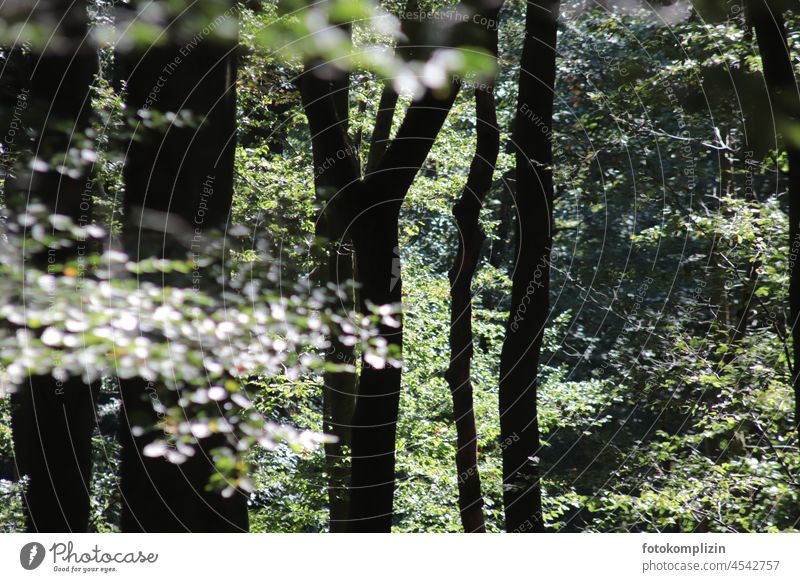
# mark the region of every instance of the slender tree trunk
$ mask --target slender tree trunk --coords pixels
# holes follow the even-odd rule
[[[783,133],[789,168],[788,173],[790,277],[789,300],[793,354],[793,372],[792,383],[795,399],[795,426],[800,439],[800,265],[797,258],[800,254],[800,144],[790,134],[800,128],[800,98],[787,42],[787,35],[782,12],[779,6],[785,4],[763,0],[749,0],[747,16],[755,32],[763,67],[763,72],[770,98],[776,133]]]
[[[453,407],[457,436],[456,465],[458,476],[460,514],[465,533],[486,532],[480,477],[477,462],[477,434],[473,401],[473,387],[471,381],[471,364],[473,352],[471,285],[477,267],[481,249],[485,236],[478,222],[483,202],[490,189],[500,145],[493,85],[480,86],[475,89],[476,117],[476,150],[461,198],[453,210],[459,233],[459,244],[454,265],[449,274],[451,286],[451,318],[450,339],[451,359],[447,376],[453,399]],[[497,25],[490,29],[489,49],[497,56]],[[486,14],[490,21],[497,23],[500,6]]]
[[[31,21],[38,23],[57,22],[51,42],[45,47],[35,46],[29,60],[30,72],[29,95],[24,97],[28,110],[24,118],[26,125],[34,132],[33,155],[47,165],[46,169],[30,170],[30,163],[20,164],[14,177],[8,181],[7,203],[22,208],[34,201],[44,203],[51,212],[70,216],[76,223],[85,225],[91,222],[93,184],[90,164],[71,159],[68,153],[71,148],[86,148],[82,142],[91,119],[90,87],[98,64],[97,56],[87,37],[88,21],[86,1],[50,0],[39,2],[31,11]],[[34,376],[12,396],[12,423],[18,472],[29,479],[25,495],[27,530],[42,532],[86,532],[90,523],[91,438],[94,426],[94,403],[97,387],[84,384],[78,377],[59,382],[49,376]],[[59,276],[58,267],[68,260],[78,260],[77,249],[69,252],[57,251],[31,257],[32,265]],[[77,170],[69,174],[61,174],[55,168],[62,164]],[[80,294],[80,275],[76,280],[75,294]]]
[[[460,515],[465,532],[486,532],[480,477],[477,462],[477,434],[473,401],[473,388],[470,377],[473,352],[471,285],[477,267],[481,249],[485,236],[479,224],[480,211],[486,196],[491,187],[494,169],[499,152],[499,129],[497,125],[496,109],[492,87],[475,89],[477,144],[467,181],[460,200],[453,209],[460,237],[455,263],[449,274],[451,285],[451,316],[450,339],[451,358],[447,378],[452,394],[457,437],[456,467],[458,475]]]
[[[152,112],[188,112],[192,117],[191,124],[169,123],[168,127],[139,122],[127,153],[124,174],[126,190],[123,238],[127,252],[136,260],[154,256],[183,258],[187,252],[202,252],[202,236],[226,226],[232,202],[236,135],[236,37],[223,35],[238,27],[234,2],[205,2],[195,3],[169,23],[167,40],[159,45],[135,48],[121,60],[127,65],[127,108],[145,118]],[[205,532],[242,531],[248,530],[247,495],[237,490],[229,500],[207,487],[215,469],[209,451],[225,444],[224,438],[215,436],[198,441],[197,454],[178,466],[160,458],[147,458],[142,453],[144,446],[158,436],[154,427],[158,420],[151,401],[157,400],[167,406],[176,405],[177,395],[164,387],[140,380],[127,380],[120,383],[123,405],[121,487],[123,499],[122,531],[182,531]],[[176,234],[188,234],[193,242],[190,250],[176,243]],[[148,427],[142,435],[133,427]],[[200,32],[206,27],[212,31],[208,34]],[[213,279],[204,283],[213,287]]]
[[[537,413],[537,390],[540,352],[549,309],[549,267],[553,226],[552,146],[551,141],[558,2],[549,0],[527,5],[526,34],[522,55],[514,139],[516,150],[516,197],[517,220],[516,259],[512,280],[512,299],[507,333],[501,355],[499,396],[503,455],[503,475],[506,528],[508,532],[536,532],[544,530],[538,464],[540,441]]]

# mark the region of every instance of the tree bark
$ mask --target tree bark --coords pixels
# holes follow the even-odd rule
[[[549,313],[549,273],[553,226],[552,129],[558,1],[543,0],[537,4],[528,3],[526,15],[526,35],[522,54],[517,112],[513,139],[516,152],[516,176],[515,203],[517,211],[516,261],[512,279],[512,299],[506,338],[501,353],[499,397],[503,454],[503,476],[506,529],[510,532],[537,532],[544,531],[538,465],[540,441],[537,413],[537,389],[540,354],[545,327]]]
[[[453,399],[453,407],[457,436],[456,466],[458,477],[460,515],[464,531],[468,533],[486,532],[480,476],[477,461],[477,434],[473,401],[473,388],[470,376],[473,353],[471,286],[485,237],[479,222],[481,207],[490,189],[500,146],[500,135],[497,119],[493,85],[475,87],[476,131],[476,149],[462,196],[453,210],[459,234],[459,243],[454,265],[449,274],[451,286],[451,323],[449,340],[451,356],[447,377]],[[497,56],[497,26],[491,30],[490,50]],[[488,13],[489,20],[498,22],[499,8]]]
[[[324,376],[323,409],[323,432],[337,437],[337,442],[325,444],[326,468],[328,475],[328,493],[330,509],[329,529],[332,534],[346,532],[349,512],[349,498],[350,468],[348,455],[351,445],[351,426],[357,389],[357,375],[353,372],[326,372]],[[348,282],[354,279],[354,252],[347,245],[338,243],[329,243],[327,280],[344,293],[348,293]],[[337,365],[347,365],[355,367],[357,359],[354,345],[344,345],[336,335],[329,337],[330,345],[326,358],[329,363]]]
[[[389,144],[390,135],[393,122],[395,109],[398,99],[398,95],[392,86],[387,81],[381,94],[370,144],[365,172],[367,175],[371,174],[378,165]]]
[[[800,439],[800,266],[797,259],[800,254],[800,146],[795,138],[786,135],[800,128],[800,98],[787,42],[787,35],[783,16],[779,3],[766,0],[749,0],[747,6],[747,17],[755,32],[763,67],[763,73],[769,95],[776,134],[784,133],[784,141],[789,166],[788,173],[790,278],[789,305],[793,351],[793,365],[792,384],[795,401],[795,429]]]
[[[456,465],[458,476],[460,515],[465,532],[486,532],[483,510],[483,499],[477,462],[477,435],[473,402],[473,388],[470,377],[473,352],[471,285],[477,267],[481,248],[486,237],[479,224],[480,211],[486,196],[491,187],[494,169],[499,152],[499,136],[493,87],[475,89],[477,143],[468,178],[460,199],[453,209],[460,238],[455,263],[449,274],[451,285],[451,312],[450,343],[451,357],[447,377],[453,399],[453,407],[457,436]]]
[[[233,193],[234,161],[236,138],[236,38],[219,33],[237,27],[235,3],[198,2],[172,18],[166,29],[168,35],[164,44],[135,48],[120,59],[127,65],[127,109],[147,118],[148,111],[189,113],[193,121],[188,124],[170,122],[166,128],[139,121],[127,153],[124,170],[125,192],[123,239],[127,253],[135,260],[154,256],[184,258],[187,252],[201,252],[202,237],[227,225]],[[150,400],[159,400],[168,407],[178,402],[175,392],[142,380],[122,380],[119,385],[123,404],[121,486],[123,500],[122,531],[171,532],[235,532],[248,530],[247,495],[239,490],[228,500],[206,487],[215,470],[209,451],[226,443],[221,435],[199,440],[196,455],[178,466],[160,458],[146,458],[142,453],[144,446],[158,436],[155,427],[158,419]],[[191,236],[191,249],[177,243],[174,235],[182,232]],[[146,426],[144,435],[132,429]]]
[[[361,308],[366,311],[369,305],[401,304],[402,288],[398,239],[398,226],[400,207],[417,173],[421,167],[453,104],[458,88],[454,85],[445,96],[437,96],[431,92],[410,107],[396,137],[383,155],[377,169],[351,192],[357,209],[352,229],[358,263],[358,281],[360,285]],[[392,367],[375,368],[363,359],[352,429],[352,469],[350,530],[358,532],[389,532],[391,528],[394,487],[395,445],[401,382],[401,369]],[[389,345],[402,350],[402,317],[398,317],[400,327],[381,326],[379,332]]]
[[[40,2],[31,10],[30,20],[37,23],[56,22],[51,41],[45,46],[35,46],[29,59],[30,69],[28,107],[24,120],[35,136],[32,153],[48,167],[31,170],[28,163],[19,164],[15,176],[7,182],[8,204],[22,208],[35,201],[45,204],[50,212],[70,216],[77,224],[86,225],[92,221],[92,169],[90,164],[75,163],[68,154],[71,148],[93,146],[81,143],[91,120],[90,87],[98,67],[97,55],[88,39],[88,18],[86,1],[49,0]],[[24,497],[26,511],[26,530],[33,532],[87,532],[90,515],[91,438],[95,423],[94,408],[97,386],[89,386],[76,377],[59,382],[50,376],[34,376],[12,396],[12,424],[18,473],[29,478]],[[32,263],[44,271],[60,276],[58,266],[69,260],[79,260],[80,242],[77,249],[44,253],[31,257]],[[62,164],[75,169],[74,173],[62,174],[55,168]],[[75,296],[80,294],[80,275],[76,280]]]
[[[308,66],[299,84],[311,131],[315,162],[315,174],[323,176],[327,206],[323,221],[324,231],[331,241],[353,239],[358,265],[357,274],[361,310],[367,310],[369,304],[378,305],[401,302],[397,240],[397,227],[400,205],[455,100],[456,88],[444,97],[436,96],[431,92],[410,107],[396,139],[388,147],[374,173],[361,180],[357,155],[337,115],[333,100],[325,95],[326,87],[311,73],[319,64]],[[395,368],[376,369],[363,360],[351,429],[352,449],[349,531],[390,531],[394,481],[394,447],[401,373]],[[389,344],[402,346],[402,330],[383,326],[380,333]]]
[[[321,61],[310,61],[299,79],[302,102],[309,120],[314,168],[314,184],[317,198],[327,204],[318,223],[317,234],[322,238],[326,256],[321,259],[323,276],[317,282],[332,284],[341,292],[347,294],[347,282],[354,277],[354,255],[351,246],[337,236],[332,234],[346,218],[341,215],[340,185],[359,180],[360,170],[356,145],[349,141],[347,135],[349,120],[349,76],[341,72],[330,81],[320,78],[318,69],[327,66]],[[347,520],[349,512],[349,492],[350,470],[347,457],[351,435],[350,426],[356,398],[357,376],[351,372],[325,372],[323,379],[323,432],[337,437],[337,442],[325,444],[328,498],[329,502],[329,530],[333,533],[347,532]],[[356,366],[355,346],[346,346],[335,336],[331,336],[326,362]]]

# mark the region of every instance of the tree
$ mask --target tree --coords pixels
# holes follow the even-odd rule
[[[162,258],[184,258],[188,252],[198,254],[212,236],[226,227],[233,197],[233,167],[236,138],[236,98],[237,9],[235,3],[196,2],[166,13],[166,22],[159,23],[167,36],[163,42],[143,47],[135,46],[123,56],[127,109],[137,116],[125,160],[124,245],[131,259]],[[159,415],[163,408],[177,405],[178,394],[146,380],[122,380],[120,388],[123,401],[121,487],[123,499],[122,530],[127,531],[189,531],[198,532],[247,531],[247,494],[237,489],[230,498],[223,498],[218,491],[209,490],[209,481],[215,474],[215,449],[225,443],[216,435],[198,442],[195,454],[178,463],[147,456],[146,446],[158,436]],[[211,279],[201,265],[196,266],[196,284],[207,290],[224,283]],[[187,452],[174,451],[179,458]]]
[[[18,93],[24,123],[33,132],[32,156],[21,153],[15,175],[6,183],[7,200],[13,207],[24,208],[35,202],[43,203],[51,214],[68,216],[83,227],[92,222],[92,198],[94,191],[91,156],[94,147],[88,131],[91,117],[91,89],[98,66],[97,56],[88,35],[87,5],[85,1],[48,0],[37,3],[29,12],[30,21],[48,30],[48,40],[35,44],[23,68],[27,69],[29,86]],[[28,479],[25,501],[28,532],[87,532],[89,520],[91,465],[91,438],[95,423],[94,406],[98,385],[87,385],[80,378],[56,379],[50,375],[34,376],[13,395],[13,430],[18,473]],[[47,251],[30,257],[32,265],[54,275],[69,274],[68,261],[77,261],[87,250],[82,242],[77,248]],[[80,292],[82,273],[73,273],[76,293]]]
[[[353,144],[352,149],[344,152],[324,146],[340,132],[347,134],[349,125],[349,75],[341,71],[328,71],[332,79],[320,79],[318,67],[326,68],[324,63],[318,59],[307,63],[298,81],[305,111],[312,124],[312,156],[314,167],[314,189],[320,200],[328,201],[335,196],[339,185],[357,173],[354,167],[358,166],[357,145]],[[330,510],[329,524],[331,533],[346,531],[349,511],[349,469],[345,455],[351,444],[351,421],[356,399],[357,376],[344,370],[324,373],[323,400],[323,431],[336,437],[336,441],[325,444],[326,464]],[[351,241],[332,239],[328,233],[328,220],[339,221],[341,216],[333,217],[329,211],[318,224],[318,234],[323,240],[325,256],[320,259],[322,275],[316,279],[317,283],[334,285],[343,296],[349,295],[349,283],[354,279],[354,255]],[[357,357],[354,346],[343,343],[334,335],[329,338],[331,345],[327,354],[327,361],[334,365],[355,366]],[[328,157],[331,153],[343,159],[348,177],[341,177],[335,167],[324,169],[332,163]],[[350,37],[351,31],[349,25],[341,25],[341,29]],[[324,119],[327,126],[319,123]]]
[[[540,353],[549,311],[550,257],[553,233],[553,179],[552,130],[558,2],[528,3],[525,24],[526,34],[522,53],[517,107],[512,144],[516,152],[516,184],[514,202],[517,212],[516,255],[512,280],[512,298],[507,333],[501,355],[499,400],[503,454],[503,479],[506,528],[508,532],[537,532],[543,529],[539,471],[540,439],[537,413],[537,391]]]
[[[377,145],[376,156],[367,162],[370,170],[362,177],[357,151],[346,131],[346,111],[337,103],[342,93],[333,91],[320,77],[331,74],[332,66],[323,60],[309,63],[301,81],[301,91],[311,133],[315,161],[333,160],[331,169],[318,166],[315,170],[329,172],[324,182],[336,189],[333,198],[327,202],[325,220],[327,235],[331,240],[352,239],[354,248],[360,307],[367,311],[371,305],[398,305],[402,297],[398,240],[398,222],[401,205],[445,120],[457,94],[459,83],[454,78],[442,89],[428,89],[410,105],[394,139],[384,149]],[[395,442],[401,378],[401,369],[390,366],[374,366],[369,358],[363,358],[351,426],[352,467],[351,472],[349,531],[390,531],[394,489]],[[466,41],[473,40],[477,46],[487,46],[487,34],[477,26],[456,26],[452,36],[439,41],[437,45],[456,47],[455,40],[467,30]],[[381,324],[380,332],[384,341],[398,353],[402,348],[402,317],[396,325]],[[387,86],[381,99],[383,111],[393,110],[393,89]],[[377,125],[373,144],[383,143],[380,134],[392,126],[383,117]],[[480,14],[484,8],[480,2],[460,5]],[[412,39],[404,49],[418,48]]]
[[[800,269],[796,257],[800,249],[800,143],[796,137],[800,124],[800,99],[789,48],[783,12],[791,4],[797,3],[766,0],[748,0],[746,7],[749,23],[755,31],[763,68],[763,73],[772,109],[772,119],[776,134],[783,134],[783,145],[786,152],[788,167],[789,232],[790,273],[789,278],[789,308],[793,355],[792,384],[795,400],[795,425],[800,439]]]
[[[471,378],[471,365],[473,349],[471,284],[478,264],[485,236],[479,224],[480,212],[491,185],[500,145],[500,132],[498,127],[493,84],[477,84],[474,89],[476,121],[476,150],[471,163],[467,180],[460,199],[452,209],[460,236],[454,264],[449,274],[451,289],[450,364],[446,375],[453,399],[453,412],[457,433],[456,469],[458,475],[460,515],[465,532],[486,532],[483,508],[483,501],[477,455],[477,434],[473,401],[473,388]],[[489,44],[493,54],[497,54],[497,26],[491,26],[490,33],[494,36]],[[488,20],[497,24],[500,6],[487,13]]]

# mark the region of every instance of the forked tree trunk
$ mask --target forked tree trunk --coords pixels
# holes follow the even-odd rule
[[[552,127],[558,1],[544,0],[527,6],[526,31],[521,63],[518,102],[513,140],[516,151],[516,183],[515,204],[517,212],[516,257],[512,279],[512,299],[506,337],[501,354],[499,400],[503,454],[503,479],[506,528],[508,532],[536,532],[544,530],[538,464],[540,441],[537,413],[537,392],[540,353],[549,310],[550,257],[553,228]]]
[[[349,193],[355,208],[352,232],[358,263],[358,278],[362,308],[366,310],[369,305],[399,304],[402,298],[401,270],[398,241],[398,226],[400,207],[444,122],[457,94],[458,87],[452,86],[450,91],[443,95],[428,94],[410,107],[396,137],[383,155],[376,171],[354,186]],[[352,430],[352,467],[350,532],[387,532],[391,531],[394,486],[395,446],[401,382],[401,369],[388,366],[378,369],[363,360]],[[402,316],[398,328],[381,326],[380,333],[389,345],[402,350]]]
[[[352,240],[355,246],[360,307],[401,302],[400,262],[397,231],[400,207],[417,173],[422,166],[454,102],[459,86],[453,81],[448,90],[430,91],[410,106],[396,136],[382,153],[379,146],[369,165],[369,173],[362,179],[357,156],[346,132],[329,130],[337,124],[336,105],[331,97],[320,94],[318,82],[300,83],[315,149],[315,164],[321,159],[340,159],[329,169],[335,188],[335,202],[330,203],[325,216],[326,233],[331,240]],[[352,450],[349,532],[387,532],[391,530],[394,487],[395,442],[402,371],[394,367],[376,368],[363,358],[351,430]],[[402,322],[399,328],[381,326],[380,333],[388,344],[399,349],[402,345]],[[385,117],[389,118],[391,95],[385,92]],[[474,44],[486,43],[486,32],[478,31]],[[480,7],[485,3],[474,0],[463,4]],[[383,119],[383,131],[391,126]]]
[[[202,252],[207,249],[181,246],[175,234],[181,231],[200,246],[204,236],[227,225],[232,201],[236,136],[236,38],[230,33],[237,29],[237,15],[232,2],[196,2],[179,16],[171,15],[165,42],[149,47],[137,47],[121,57],[126,66],[128,111],[191,112],[192,122],[186,126],[178,123],[150,127],[139,121],[127,153],[124,174],[126,192],[123,240],[127,251],[135,260],[156,256],[183,258],[188,251]],[[247,495],[237,490],[229,500],[207,487],[215,470],[209,451],[226,443],[220,436],[199,440],[196,455],[180,465],[142,455],[144,446],[159,435],[153,428],[140,435],[133,427],[153,427],[158,419],[151,402],[154,398],[169,406],[177,403],[177,395],[164,387],[140,380],[120,381],[123,405],[121,487],[123,500],[122,531],[170,532],[175,531],[209,532],[244,531],[248,530]],[[200,285],[214,286],[214,280],[201,281]]]
[[[313,72],[319,64],[310,64],[300,83],[305,110],[309,120],[316,167],[321,168],[326,159],[335,160],[324,170],[325,188],[332,189],[326,196],[327,205],[323,221],[326,235],[333,241],[352,239],[357,259],[360,307],[365,310],[369,304],[400,303],[401,293],[397,239],[397,227],[400,205],[445,119],[455,97],[455,89],[447,96],[434,96],[431,92],[410,107],[396,140],[383,153],[375,171],[362,181],[356,151],[343,128],[330,92]],[[362,359],[362,370],[358,382],[358,395],[353,413],[351,430],[352,454],[347,531],[390,531],[394,484],[394,450],[401,372],[396,368],[375,368]],[[402,340],[402,330],[383,326],[380,333],[388,343],[400,347]]]
[[[92,164],[75,164],[68,156],[69,149],[87,147],[81,142],[91,122],[91,87],[98,65],[97,55],[88,38],[88,17],[86,1],[46,0],[31,9],[31,21],[57,23],[51,41],[45,47],[35,46],[29,58],[30,84],[24,121],[34,134],[33,155],[46,164],[47,168],[30,170],[30,160],[24,160],[17,169],[15,177],[8,181],[7,202],[13,207],[23,208],[34,201],[44,203],[50,212],[70,216],[77,224],[86,225],[92,222]],[[59,382],[49,376],[34,376],[12,396],[12,424],[18,473],[29,480],[24,496],[27,530],[42,532],[87,532],[90,517],[91,437],[95,425],[94,406],[97,386],[88,386],[77,377]],[[58,276],[65,260],[78,260],[82,248],[68,251],[50,251],[29,258],[36,267]],[[61,174],[55,168],[62,164],[75,169],[75,173]],[[75,294],[80,295],[80,273],[76,279]],[[18,143],[23,139],[19,131]]]

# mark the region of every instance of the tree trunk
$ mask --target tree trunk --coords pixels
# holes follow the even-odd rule
[[[458,92],[455,83],[446,94],[440,95],[430,92],[410,107],[396,137],[383,155],[377,169],[347,193],[355,207],[352,236],[355,243],[362,311],[370,305],[399,304],[402,298],[401,271],[398,241],[398,224],[400,207],[444,122]],[[395,444],[401,382],[401,369],[392,367],[376,369],[363,359],[352,429],[351,532],[389,532],[391,528],[394,486]],[[380,333],[390,346],[402,349],[402,317],[398,317],[400,328],[381,326]]]
[[[792,383],[795,400],[795,428],[800,439],[800,266],[797,259],[800,254],[800,145],[795,137],[790,137],[790,133],[800,128],[800,99],[788,46],[784,18],[778,3],[765,0],[749,0],[747,7],[748,19],[755,32],[763,67],[764,78],[768,89],[776,133],[783,133],[789,168],[788,172],[790,279],[789,300],[792,342],[793,346],[793,372]]]
[[[453,399],[453,410],[457,434],[456,465],[458,476],[460,515],[465,532],[485,532],[482,491],[477,463],[477,434],[473,404],[473,388],[470,377],[473,352],[471,285],[477,267],[481,249],[485,236],[479,224],[480,211],[486,196],[491,187],[494,169],[499,152],[499,129],[497,125],[496,109],[492,87],[475,89],[477,144],[467,181],[460,200],[453,209],[459,234],[459,244],[454,265],[449,274],[451,285],[451,316],[450,343],[451,357],[447,377]]]
[[[391,85],[386,81],[380,98],[371,140],[365,171],[367,175],[371,174],[378,166],[382,157],[388,146],[392,126],[394,118],[394,114],[398,99],[398,95]]]
[[[508,532],[535,532],[544,531],[538,465],[540,442],[537,414],[537,388],[540,352],[549,309],[549,274],[553,221],[552,145],[551,140],[558,3],[549,0],[538,4],[528,3],[526,17],[526,35],[522,55],[514,139],[516,151],[516,206],[518,219],[516,237],[516,260],[512,280],[512,299],[506,338],[501,353],[499,397],[503,454],[503,475],[506,528]]]
[[[48,376],[35,376],[12,396],[12,427],[14,438],[16,463],[20,475],[29,479],[24,495],[26,514],[26,531],[43,533],[66,532],[86,533],[89,528],[91,464],[91,439],[94,426],[94,403],[97,390],[76,379],[59,382]]]
[[[361,310],[366,310],[369,304],[399,303],[401,298],[397,230],[400,205],[455,100],[455,86],[448,96],[436,96],[431,92],[410,107],[396,139],[382,155],[375,171],[362,182],[357,154],[346,132],[331,91],[315,72],[325,63],[309,63],[300,81],[301,93],[311,132],[318,192],[326,203],[320,229],[330,241],[353,239],[355,248]],[[390,531],[394,483],[394,450],[401,372],[395,368],[376,369],[363,360],[350,434],[352,443],[350,509],[347,531]],[[402,330],[382,326],[382,336],[391,344],[401,346]]]
[[[359,532],[390,532],[393,504],[396,429],[399,407],[401,369],[392,367],[375,368],[362,358],[356,404],[352,421],[352,474],[350,494],[351,501],[348,531]],[[397,205],[380,204],[370,208],[359,223],[359,227],[353,235],[358,263],[358,280],[360,284],[361,309],[366,310],[370,301],[373,305],[400,304],[402,293],[398,261],[397,222],[398,218]],[[380,325],[380,335],[390,344],[402,348],[402,329]]]
[[[332,80],[320,79],[318,68],[326,67],[323,61],[312,61],[307,64],[299,80],[302,101],[310,126],[316,197],[326,205],[318,224],[318,234],[324,241],[326,256],[321,259],[323,276],[317,282],[333,284],[342,292],[346,292],[346,283],[354,277],[354,254],[339,234],[340,225],[346,221],[341,212],[340,185],[358,180],[360,171],[357,148],[346,139],[349,117],[349,75],[339,74]],[[355,404],[357,376],[350,372],[326,372],[324,376],[323,399],[323,432],[337,436],[337,442],[325,444],[328,498],[329,502],[329,529],[333,534],[347,531],[350,473],[347,455],[350,445],[350,425]],[[345,346],[336,336],[331,336],[326,361],[330,363],[356,365],[355,346]]]
[[[29,170],[29,163],[19,164],[15,176],[8,181],[7,202],[12,206],[23,208],[35,200],[45,204],[51,212],[70,216],[77,224],[86,225],[92,222],[92,165],[71,160],[68,153],[71,148],[92,147],[81,143],[91,118],[90,87],[98,67],[97,55],[87,38],[88,18],[86,1],[50,0],[39,2],[31,11],[30,20],[37,23],[56,22],[53,39],[46,47],[34,47],[29,63],[31,70],[27,113],[23,120],[36,137],[33,146],[34,156],[48,165],[46,169]],[[94,427],[94,402],[97,386],[88,386],[77,377],[60,382],[49,376],[34,376],[12,396],[12,423],[18,472],[29,479],[25,497],[27,530],[42,532],[87,532],[90,514],[91,438]],[[80,242],[76,250],[51,252],[31,257],[32,263],[42,270],[59,276],[58,266],[68,260],[78,260],[83,249]],[[62,174],[55,169],[61,163],[76,169],[76,173]],[[80,294],[80,275],[76,279],[75,296]],[[16,139],[23,139],[20,131]]]
[[[199,254],[202,237],[215,229],[222,230],[227,223],[232,202],[236,135],[236,37],[223,35],[237,28],[237,13],[233,2],[217,3],[206,1],[193,4],[167,24],[168,37],[163,44],[135,48],[121,60],[127,65],[127,109],[146,118],[149,111],[191,113],[192,124],[170,123],[166,127],[139,122],[127,153],[124,170],[126,191],[123,236],[126,251],[136,261],[150,256],[184,258],[189,251]],[[142,453],[143,447],[157,437],[157,416],[150,400],[159,400],[168,407],[177,404],[175,392],[142,380],[124,380],[120,382],[124,418],[121,423],[122,459],[121,471],[123,504],[122,531],[170,532],[177,531],[208,532],[244,531],[248,530],[247,495],[237,490],[229,500],[206,487],[215,471],[210,451],[225,444],[223,437],[215,436],[198,441],[197,454],[178,466],[160,458],[146,458]],[[181,233],[192,238],[191,249],[177,243]],[[136,427],[148,427],[143,435],[131,429]]]
[[[417,173],[422,166],[453,104],[460,85],[453,81],[447,90],[430,91],[410,106],[396,136],[384,150],[378,146],[368,162],[368,175],[361,179],[358,156],[337,114],[337,106],[329,94],[326,99],[322,82],[309,73],[327,63],[317,62],[308,67],[301,81],[301,91],[315,149],[315,172],[324,169],[332,186],[326,195],[326,210],[322,220],[325,234],[332,241],[352,239],[356,253],[356,278],[360,286],[360,307],[365,311],[370,305],[399,304],[401,298],[400,261],[398,243],[398,224],[400,207]],[[351,430],[352,450],[349,532],[389,532],[391,528],[394,485],[395,441],[401,378],[401,370],[393,367],[374,368],[363,357]],[[390,128],[393,95],[385,90],[383,111],[374,135],[385,135]],[[380,334],[391,347],[402,348],[402,322],[400,329],[381,325]],[[485,30],[472,30],[476,44],[486,43]],[[475,9],[483,5],[481,0],[463,3]]]
[[[326,468],[328,475],[328,493],[330,509],[329,530],[333,533],[346,532],[349,512],[349,499],[350,467],[348,455],[351,444],[351,426],[357,388],[357,375],[353,372],[326,372],[324,376],[323,409],[323,432],[337,436],[337,442],[325,444]],[[346,281],[352,281],[354,276],[354,252],[343,244],[331,243],[328,253],[328,280],[346,293]],[[354,346],[342,343],[337,336],[332,336],[326,359],[331,364],[356,366],[357,361]]]

